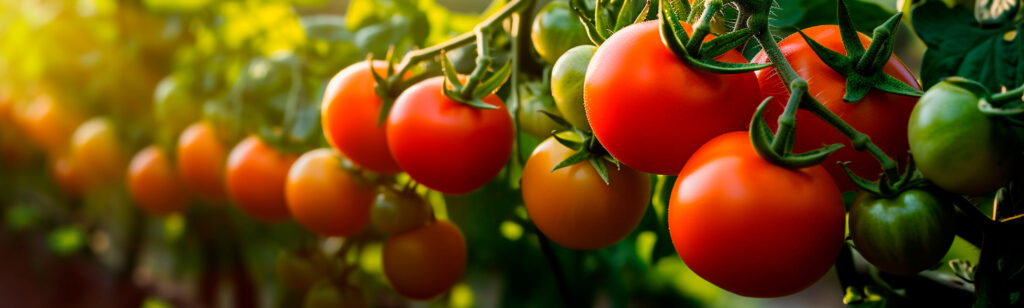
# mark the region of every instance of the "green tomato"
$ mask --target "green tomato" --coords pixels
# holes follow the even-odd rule
[[[354,308],[367,307],[366,302],[364,297],[360,291],[353,287],[343,287],[335,284],[328,280],[323,280],[316,283],[306,294],[303,305],[304,308]]]
[[[949,249],[955,236],[955,225],[954,210],[951,204],[941,201],[927,192],[919,189],[909,189],[890,199],[876,197],[866,193],[860,193],[850,207],[849,216],[850,234],[857,250],[870,262],[883,271],[904,275],[911,275],[937,264]]]
[[[413,190],[401,191],[388,187],[382,187],[379,190],[378,194],[371,210],[371,224],[377,230],[385,234],[394,234],[416,228],[423,225],[431,219],[432,211],[425,199],[418,195]]]
[[[525,91],[521,91],[521,103],[518,116],[518,122],[523,131],[535,137],[544,139],[550,136],[552,132],[563,128],[548,116],[541,112],[542,111],[556,115],[561,115],[557,107],[556,107],[554,99],[547,93],[548,91],[544,85],[539,83],[528,83],[523,85]]]
[[[318,280],[327,272],[328,266],[328,262],[325,256],[317,251],[308,253],[304,256],[287,250],[282,250],[278,255],[275,264],[275,269],[280,280],[287,288],[295,290],[306,290]]]
[[[574,47],[564,53],[555,64],[551,73],[551,93],[559,110],[568,122],[577,128],[586,131],[591,131],[586,115],[584,105],[584,79],[590,61],[598,47],[587,45]]]
[[[964,195],[978,195],[991,192],[1007,184],[1016,167],[1013,160],[1016,146],[1012,145],[1011,130],[1007,125],[985,115],[978,110],[979,94],[960,85],[967,85],[963,79],[948,79],[934,86],[923,95],[911,114],[908,127],[908,135],[910,150],[918,169],[923,176],[944,190]]]
[[[564,52],[573,47],[580,45],[591,44],[585,28],[577,16],[565,2],[551,2],[542,8],[537,14],[532,24],[531,37],[534,47],[540,56],[548,63],[554,63]]]

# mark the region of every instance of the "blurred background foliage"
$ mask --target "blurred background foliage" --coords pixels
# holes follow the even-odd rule
[[[413,48],[432,45],[469,30],[505,2],[477,0],[0,0],[0,200],[3,226],[0,235],[1,258],[9,269],[0,276],[0,307],[97,306],[154,307],[214,305],[297,307],[303,296],[282,286],[274,270],[278,254],[314,245],[329,251],[338,250],[340,239],[320,240],[294,223],[267,225],[251,220],[232,207],[198,201],[187,212],[160,219],[143,215],[133,206],[122,185],[110,185],[78,197],[51,176],[59,165],[63,145],[37,146],[49,134],[99,114],[111,120],[128,154],[154,142],[169,149],[185,126],[202,118],[219,126],[222,139],[232,144],[251,132],[260,133],[282,148],[299,151],[326,145],[319,130],[319,96],[327,80],[339,70],[370,55],[381,59],[392,47],[397,56]],[[357,247],[361,268],[355,278],[371,306],[530,306],[797,306],[820,307],[841,305],[842,292],[832,273],[808,291],[786,298],[767,300],[746,299],[721,290],[692,274],[675,254],[664,225],[665,203],[673,178],[657,178],[652,206],[635,232],[617,245],[600,251],[575,251],[556,246],[551,248],[566,276],[568,288],[560,289],[516,190],[510,189],[509,176],[503,173],[485,188],[464,196],[430,195],[437,214],[461,226],[469,246],[469,267],[463,281],[447,295],[427,303],[409,303],[391,291],[381,271],[379,234]],[[781,36],[803,27],[834,22],[835,0],[780,0],[773,23]],[[866,33],[903,5],[890,0],[849,0],[857,28]],[[906,26],[900,33],[899,55],[916,71],[923,46]],[[41,107],[38,97],[46,97],[60,115],[39,129],[23,120]],[[465,47],[450,54],[463,71],[472,63],[474,50]],[[540,140],[522,133],[520,151],[526,156]],[[950,254],[962,258],[978,252],[965,243]],[[540,60],[529,60],[526,71],[541,72]]]

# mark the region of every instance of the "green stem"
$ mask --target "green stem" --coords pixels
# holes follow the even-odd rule
[[[721,7],[722,3],[721,0],[713,0],[706,3],[705,9],[702,13],[701,18],[697,21],[690,39],[686,44],[685,48],[690,55],[696,56],[705,38],[710,32],[711,24],[711,20]]]
[[[988,100],[992,105],[999,106],[1012,101],[1019,101],[1024,102],[1024,85],[1021,86],[1003,93],[992,94]]]
[[[475,32],[477,52],[476,66],[472,72],[467,78],[465,85],[460,94],[463,99],[470,100],[473,98],[473,92],[479,84],[487,70],[491,65],[493,61],[489,51],[488,38],[486,27],[479,27]]]
[[[814,114],[836,129],[850,140],[854,148],[859,151],[866,151],[873,155],[880,164],[885,174],[888,179],[899,179],[900,176],[897,163],[891,158],[886,153],[870,140],[870,137],[856,130],[837,115],[816,100],[808,99],[803,101],[801,106]]]
[[[778,128],[771,144],[771,148],[775,153],[779,153],[783,156],[789,154],[790,148],[786,145],[790,144],[795,133],[796,119],[796,115],[799,105],[799,101],[806,95],[808,88],[807,83],[801,79],[797,79],[790,85],[791,93],[790,97],[785,107],[783,114],[777,119],[778,123]]]

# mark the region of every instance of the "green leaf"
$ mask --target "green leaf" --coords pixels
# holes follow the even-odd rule
[[[491,74],[492,75],[485,80],[481,82],[473,92],[473,96],[481,98],[486,96],[492,93],[502,86],[508,80],[510,75],[511,75],[512,61],[508,61],[499,69]]]
[[[610,185],[609,179],[608,172],[605,165],[603,160],[594,157],[590,157],[589,161],[590,163],[606,185]]]
[[[458,88],[462,87],[462,83],[459,79],[458,74],[452,62],[447,56],[446,52],[442,51],[440,55],[442,67],[442,71],[444,75],[447,82],[453,85],[453,88]]]
[[[638,20],[642,21],[646,18],[646,14],[649,7],[648,0],[625,0],[622,6],[621,10],[619,10],[614,27],[614,31],[617,31],[638,21]]]
[[[499,109],[499,107],[489,104],[486,103],[479,99],[473,99],[463,103],[465,104],[472,107],[480,109]]]
[[[597,0],[595,10],[594,26],[595,30],[601,37],[606,38],[610,37],[614,33],[615,19],[613,16],[613,11],[614,7],[612,4],[612,0]]]
[[[58,255],[65,256],[72,254],[80,250],[85,246],[86,240],[86,236],[85,232],[82,228],[75,226],[67,226],[55,230],[49,233],[48,238],[48,244],[51,251]]]
[[[354,34],[345,27],[346,20],[344,16],[338,15],[313,15],[301,17],[300,22],[309,38],[318,39],[333,42],[347,42],[353,39]]]
[[[582,148],[583,144],[580,142],[573,140],[567,139],[562,137],[557,134],[553,134],[552,136],[555,140],[561,144],[566,147],[574,150],[578,150]]]

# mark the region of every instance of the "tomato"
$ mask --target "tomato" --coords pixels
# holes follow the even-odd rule
[[[52,96],[48,94],[43,94],[38,96],[26,105],[16,109],[15,118],[22,131],[36,144],[52,153],[56,153],[67,149],[69,139],[81,121],[77,115],[57,104]]]
[[[111,121],[105,118],[97,117],[85,122],[77,128],[71,138],[70,155],[71,162],[76,170],[81,176],[82,182],[87,190],[93,188],[109,184],[124,178],[125,173],[125,155],[123,147]]]
[[[1013,151],[1016,147],[1007,135],[1010,131],[1008,127],[991,119],[980,112],[977,106],[980,97],[970,91],[947,81],[943,81],[930,88],[922,97],[910,116],[908,128],[909,147],[917,168],[923,176],[942,189],[959,194],[974,195],[985,194],[1006,185],[1019,168],[1015,153],[1019,155],[1019,151]]]
[[[448,194],[458,194],[467,193],[483,186],[501,170],[511,155],[514,131],[512,119],[504,103],[494,93],[487,96],[482,100],[498,109],[479,109],[455,101],[445,96],[442,89],[444,77],[438,76],[420,82],[406,90],[399,96],[388,118],[386,130],[389,147],[398,164],[417,182],[429,188]]]
[[[586,161],[552,171],[555,166],[575,152],[551,137],[540,144],[527,161],[523,170],[522,183],[523,201],[530,217],[540,231],[554,242],[571,249],[601,249],[612,245],[630,234],[643,216],[650,200],[650,177],[623,165],[618,171],[612,163],[606,163],[610,184],[605,184],[590,162]]]
[[[281,153],[269,146],[257,136],[253,135],[242,140],[230,153],[227,160],[225,176],[227,192],[231,199],[247,214],[262,221],[275,222],[287,219],[290,215],[285,196],[285,188],[286,180],[290,167],[297,157],[293,155]]]
[[[411,190],[405,190],[401,191],[388,187],[381,187],[373,205],[371,213],[371,223],[375,229],[383,233],[388,234],[400,233],[409,230],[422,226],[430,220],[432,216],[432,209],[423,197],[417,195],[415,191]]]
[[[535,49],[544,61],[548,63],[554,63],[566,50],[579,45],[592,44],[581,21],[565,2],[553,1],[544,6],[537,14],[533,22],[531,30],[531,39]]]
[[[807,80],[810,93],[827,108],[860,132],[868,135],[875,144],[891,157],[905,158],[908,150],[907,136],[903,132],[916,102],[916,97],[893,94],[872,88],[859,102],[845,102],[842,98],[846,91],[846,77],[836,72],[821,60],[797,32],[779,42],[780,48],[798,75]],[[800,109],[797,114],[797,126],[795,138],[794,151],[798,153],[818,148],[825,144],[841,143],[846,146],[832,154],[824,165],[843,191],[856,188],[841,166],[832,162],[849,161],[848,167],[857,175],[870,180],[876,180],[881,172],[880,166],[870,153],[857,151],[846,137],[828,124],[806,110]],[[789,96],[787,88],[773,68],[769,67],[756,73],[763,97],[773,96],[773,102],[766,106],[765,117],[773,128],[778,124],[775,120],[782,112]],[[827,48],[846,54],[837,25],[824,25],[803,29],[804,33]],[[910,70],[896,56],[892,56],[882,71],[917,89],[921,88]],[[763,51],[750,61],[758,63],[770,62]],[[862,45],[867,46],[871,41],[865,34],[859,34]]]
[[[80,178],[81,174],[73,163],[69,154],[61,154],[50,160],[50,172],[52,177],[60,190],[66,194],[71,195],[80,195],[84,189],[83,179]]]
[[[167,156],[161,148],[154,146],[150,146],[137,153],[130,163],[127,179],[129,191],[134,201],[139,204],[142,209],[153,215],[166,215],[184,210],[188,205],[187,194]]]
[[[304,154],[295,161],[288,173],[285,189],[288,208],[295,220],[308,229],[323,236],[351,236],[362,230],[369,224],[371,206],[375,197],[375,190],[367,183],[360,183],[351,172],[344,168],[342,158],[332,149],[323,148],[310,151]]]
[[[160,128],[176,133],[189,125],[192,120],[199,117],[200,111],[199,107],[190,96],[189,89],[181,83],[178,79],[172,75],[164,78],[159,82],[154,90],[154,101],[153,106],[154,120],[160,124]]]
[[[521,103],[518,116],[518,121],[522,130],[528,134],[540,138],[545,138],[551,135],[552,132],[560,129],[558,124],[542,111],[559,116],[559,112],[552,97],[546,93],[548,91],[545,86],[537,84],[526,84],[526,91],[521,91],[520,101]]]
[[[389,237],[383,248],[383,269],[389,283],[399,294],[408,298],[419,300],[431,299],[444,293],[460,280],[466,266],[467,250],[464,238],[458,227],[448,221],[437,221],[428,225]]]
[[[575,47],[564,53],[553,66],[551,73],[551,92],[558,109],[566,120],[575,127],[581,130],[590,131],[590,126],[587,120],[584,104],[584,80],[589,62],[598,48],[594,46],[585,45]]]
[[[891,199],[879,198],[866,193],[860,193],[850,207],[849,222],[850,234],[858,251],[870,262],[883,271],[905,275],[911,275],[937,264],[949,249],[955,236],[956,222],[952,205],[946,202],[942,202],[927,192],[917,189],[910,189]]]
[[[729,74],[725,75],[709,73],[692,68],[680,60],[662,42],[657,21],[649,21],[625,27],[617,32],[598,48],[587,68],[584,84],[584,94],[587,119],[596,137],[609,153],[626,165],[640,171],[661,174],[677,174],[692,153],[706,141],[725,132],[745,129],[761,99],[754,73]],[[739,52],[730,51],[715,59],[725,62],[741,63],[746,61]],[[689,32],[691,27],[684,23],[684,28]]]
[[[303,308],[361,308],[367,306],[363,294],[357,289],[350,286],[342,287],[328,280],[324,280],[313,285],[307,293],[303,303]]]
[[[376,83],[370,70],[370,62],[365,61],[351,65],[333,76],[326,89],[321,106],[321,120],[325,137],[332,146],[357,165],[377,173],[392,174],[403,171],[393,158],[388,147],[384,126],[377,123],[382,102],[375,92]],[[387,72],[387,63],[383,61],[372,61],[373,69],[383,77]]]
[[[294,253],[287,250],[282,250],[279,253],[275,262],[275,270],[278,276],[284,286],[294,290],[308,290],[319,278],[324,277],[328,273],[330,261],[323,254],[318,251],[309,251],[305,253]]]
[[[14,99],[10,91],[7,87],[0,87],[0,125],[6,125],[11,119],[11,115],[14,103]]]
[[[710,140],[695,153],[680,172],[672,191],[668,212],[669,231],[674,245],[682,260],[699,276],[728,291],[749,297],[777,297],[795,293],[808,287],[824,275],[831,267],[844,243],[845,212],[840,192],[828,173],[822,166],[791,169],[768,163],[756,153],[746,132],[731,132]]]
[[[218,138],[215,130],[212,125],[207,122],[198,122],[189,126],[180,134],[177,146],[178,172],[179,176],[189,191],[210,201],[223,201],[226,197],[224,182],[224,174],[227,154],[225,147]]]

